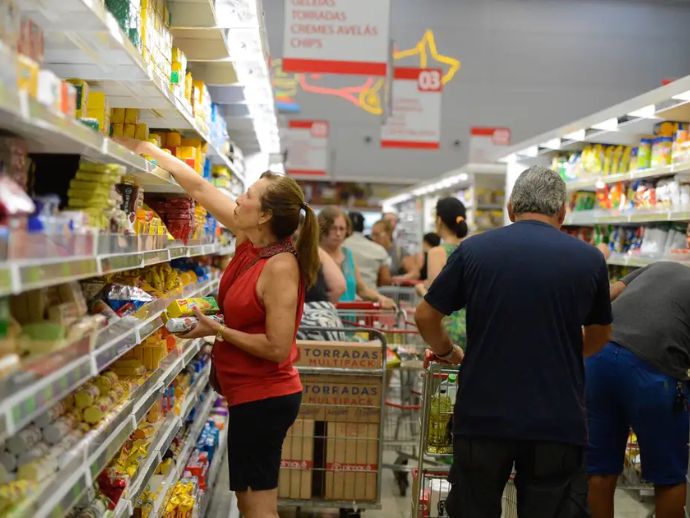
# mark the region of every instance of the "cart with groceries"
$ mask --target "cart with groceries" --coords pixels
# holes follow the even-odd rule
[[[424,380],[422,394],[421,427],[418,462],[414,474],[413,487],[412,518],[443,518],[448,516],[446,501],[451,488],[450,484],[447,480],[453,456],[452,428],[453,424],[453,411],[458,389],[459,367],[446,364],[432,363],[424,371]],[[502,518],[517,518],[517,498],[512,475],[502,497]]]
[[[426,347],[416,327],[410,320],[407,312],[401,309],[385,309],[374,303],[369,302],[342,303],[337,306],[341,318],[347,325],[372,327],[383,333],[387,342],[387,361],[384,409],[383,443],[384,457],[383,468],[392,470],[400,495],[405,496],[410,485],[411,473],[417,462],[420,427],[420,415],[423,377],[423,358]]]
[[[360,327],[324,328],[301,328],[309,336],[337,336],[340,340],[298,340],[299,356],[295,363],[302,381],[303,395],[299,416],[289,431],[283,445],[279,483],[279,506],[298,508],[338,508],[342,517],[358,517],[363,510],[380,509],[381,487],[383,416],[386,369],[386,337],[381,331]]]

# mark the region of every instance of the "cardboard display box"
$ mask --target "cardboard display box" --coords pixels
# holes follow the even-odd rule
[[[382,393],[385,387],[381,378],[377,377],[310,375],[305,374],[300,377],[304,388],[300,414],[300,418],[321,421],[376,423],[380,422],[381,413]]]
[[[296,366],[311,367],[372,369],[380,369],[383,365],[383,351],[380,342],[372,341],[361,343],[330,341],[324,341],[298,340],[297,345],[300,354],[295,364]]]
[[[281,467],[279,477],[279,498],[300,499],[310,499],[312,495],[312,477],[314,461],[314,436],[315,424],[313,420],[301,420],[297,419],[289,430],[283,444],[281,459]]]
[[[379,425],[370,423],[336,423],[328,422],[326,426],[327,434],[326,443],[325,476],[324,499],[332,500],[376,501],[377,497],[377,487],[378,457]]]

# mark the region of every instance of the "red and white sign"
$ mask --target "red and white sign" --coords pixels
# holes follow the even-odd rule
[[[282,69],[286,72],[308,73],[361,74],[375,76],[386,76],[390,53],[389,40],[390,0],[285,0],[285,21]]]
[[[442,82],[443,72],[439,69],[405,68],[395,68],[393,75],[392,104],[392,112],[382,127],[381,147],[390,148],[438,149],[440,145],[441,103],[443,86]]]
[[[510,145],[511,141],[511,132],[509,128],[503,127],[472,127],[470,131],[471,136],[469,146],[469,161],[472,163],[488,163],[496,160],[496,156],[500,151],[501,147]]]
[[[328,169],[328,147],[329,125],[327,121],[317,120],[290,120],[286,136],[287,157],[286,168],[288,174],[304,176],[326,176]]]

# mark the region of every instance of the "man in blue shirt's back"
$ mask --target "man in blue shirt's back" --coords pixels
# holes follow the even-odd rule
[[[584,483],[583,459],[586,442],[583,357],[596,353],[609,339],[612,321],[607,267],[602,252],[559,231],[565,215],[566,190],[563,180],[553,171],[536,165],[522,173],[515,184],[508,207],[512,225],[467,239],[455,251],[417,309],[416,318],[420,331],[439,361],[461,364],[458,395],[454,413],[454,461],[449,478],[453,487],[446,502],[450,518],[500,518],[502,491],[515,464],[519,515],[524,518],[554,518],[587,516],[585,499],[576,504],[574,484]],[[464,307],[467,314],[467,354],[449,340],[441,323],[443,316]]]

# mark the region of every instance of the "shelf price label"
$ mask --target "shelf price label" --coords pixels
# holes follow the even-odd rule
[[[442,82],[443,74],[441,69],[400,67],[394,69],[393,75],[392,98],[392,110],[381,130],[381,148],[436,149],[440,148],[441,105],[443,86]]]
[[[58,262],[46,264],[26,265],[19,266],[19,273],[22,286],[25,289],[36,288],[47,282],[51,284],[55,284],[56,279],[64,279],[65,282],[72,279],[81,278],[98,275],[98,261],[94,258],[87,259],[69,260],[63,262]]]
[[[124,255],[105,257],[101,258],[101,270],[103,274],[114,272],[139,268],[142,266],[142,254],[126,254]]]

